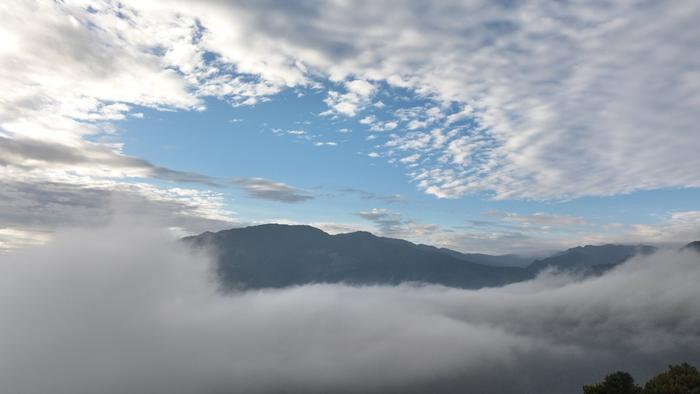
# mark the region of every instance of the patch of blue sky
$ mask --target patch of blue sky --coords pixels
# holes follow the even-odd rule
[[[483,220],[485,212],[498,211],[528,214],[541,212],[584,217],[589,223],[658,223],[673,211],[693,210],[700,199],[700,189],[646,191],[611,197],[586,197],[568,201],[541,202],[517,200],[495,201],[481,196],[466,196],[456,199],[439,199],[419,191],[407,175],[408,170],[397,162],[389,163],[387,157],[371,158],[367,154],[375,150],[384,155],[386,141],[392,135],[406,135],[407,118],[394,130],[372,131],[371,126],[360,121],[372,114],[378,123],[397,120],[397,110],[438,106],[431,98],[418,96],[407,90],[382,84],[370,103],[354,117],[319,115],[327,110],[325,89],[293,89],[284,91],[254,106],[234,106],[223,100],[209,98],[205,100],[206,110],[169,112],[143,108],[133,109],[144,114],[144,118],[131,118],[116,124],[123,138],[125,153],[144,158],[160,166],[200,173],[219,179],[230,208],[246,221],[285,219],[301,222],[361,223],[355,212],[375,208],[386,208],[425,223],[436,223],[447,227],[464,225],[467,220]],[[250,198],[229,182],[234,177],[261,177],[290,185],[315,195],[316,199],[296,204],[287,204]],[[450,124],[447,130],[459,129],[459,134],[478,136],[480,131],[472,118],[467,117]],[[401,203],[342,191],[348,188],[363,190],[381,196],[402,195]],[[421,153],[421,165],[437,162],[438,153]],[[445,115],[456,113],[462,108],[455,104],[440,108]],[[420,127],[423,132],[440,125]],[[493,142],[481,136],[486,147]],[[424,113],[418,113],[416,120],[424,119]],[[376,139],[367,141],[369,135],[377,135]],[[477,155],[473,160],[483,160]]]

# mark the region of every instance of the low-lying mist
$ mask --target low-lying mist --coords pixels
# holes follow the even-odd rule
[[[23,394],[186,394],[280,392],[384,392],[577,393],[583,383],[590,383],[617,369],[630,371],[640,382],[674,362],[700,363],[700,253],[667,251],[633,259],[601,277],[582,280],[548,273],[532,281],[502,287],[471,291],[432,286],[358,287],[319,284],[278,290],[254,291],[225,295],[219,292],[208,256],[187,250],[162,230],[118,225],[98,230],[63,232],[50,245],[0,255],[0,392]]]

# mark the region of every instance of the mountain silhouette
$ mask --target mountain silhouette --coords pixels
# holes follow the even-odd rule
[[[693,250],[697,252],[700,252],[700,241],[694,241],[685,245],[682,249],[683,250]]]
[[[213,251],[217,264],[217,272],[224,289],[276,288],[314,283],[344,283],[352,285],[393,285],[406,282],[423,283],[470,289],[503,285],[534,278],[541,270],[552,267],[562,270],[586,270],[597,273],[622,262],[637,253],[651,253],[653,247],[617,245],[589,246],[574,248],[534,262],[527,267],[509,266],[527,264],[528,258],[514,255],[494,256],[482,254],[467,254],[448,249],[413,243],[405,240],[377,236],[363,231],[331,235],[319,229],[304,225],[265,224],[256,226],[211,232],[184,238],[184,242],[195,247],[208,247]]]
[[[529,267],[532,270],[538,272],[548,268],[554,268],[560,270],[568,270],[584,272],[601,272],[613,267],[626,261],[636,255],[642,255],[654,253],[658,249],[648,245],[621,245],[608,244],[604,245],[588,245],[571,248],[546,258],[534,261]]]
[[[218,263],[218,273],[225,288],[236,289],[282,287],[312,283],[344,283],[356,285],[395,284],[406,282],[430,283],[462,288],[477,288],[489,286],[498,286],[530,278],[531,274],[525,269],[514,267],[494,267],[462,260],[447,253],[431,250],[404,240],[380,237],[367,232],[359,232],[331,235],[311,226],[295,225],[268,224],[221,231],[216,233],[207,232],[197,236],[184,238],[185,242],[198,246],[211,246],[215,252]]]

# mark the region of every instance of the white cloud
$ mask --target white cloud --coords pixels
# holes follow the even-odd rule
[[[386,130],[391,130],[395,129],[398,125],[398,123],[394,121],[384,122],[383,129]]]
[[[396,129],[398,126],[398,122],[394,121],[380,121],[375,118],[373,114],[364,118],[360,120],[360,123],[370,125],[370,131],[379,132],[390,131]]]
[[[700,211],[674,211],[661,218],[659,222],[654,224],[634,224],[620,228],[625,231],[621,234],[617,235],[616,239],[623,241],[632,242],[637,241],[667,243],[675,244],[682,243],[686,243],[691,241],[700,240]]]
[[[361,97],[368,97],[375,93],[376,88],[370,83],[366,81],[362,80],[353,80],[345,83],[346,89],[350,92],[356,94]]]
[[[482,144],[482,142],[469,137],[460,137],[449,142],[446,151],[446,156],[451,157],[452,163],[462,166],[468,166],[471,162],[470,157],[473,152],[479,149]]]
[[[540,212],[531,214],[520,214],[508,212],[494,211],[488,211],[484,215],[520,223],[526,225],[562,226],[577,226],[586,224],[586,220],[584,218],[577,216],[544,213]]]
[[[96,143],[80,140],[67,144],[46,142],[41,139],[21,137],[11,138],[0,136],[0,173],[8,177],[17,171],[44,171],[46,178],[52,178],[51,173],[76,174],[86,176],[115,178],[134,177],[149,177],[178,182],[197,183],[209,186],[217,186],[216,181],[207,176],[192,172],[178,171],[163,167],[157,166],[145,160],[121,154],[119,146],[102,143]]]
[[[173,244],[169,234],[126,223],[106,229],[61,233],[49,247],[0,256],[0,365],[0,391],[7,393],[63,394],[78,393],[131,393],[176,394],[237,391],[255,393],[286,391],[303,392],[468,392],[508,394],[524,392],[570,393],[616,369],[628,370],[640,382],[674,362],[700,363],[697,327],[700,323],[700,270],[696,256],[689,253],[664,253],[633,259],[604,276],[583,281],[561,276],[543,276],[535,280],[505,287],[469,291],[432,286],[352,287],[337,285],[309,285],[285,289],[223,294],[216,288],[209,259]]]
[[[443,147],[448,140],[456,134],[458,130],[454,130],[445,134],[442,129],[436,128],[430,132],[433,142],[433,149],[439,149]]]
[[[294,220],[283,218],[271,218],[255,223],[260,224],[267,224],[271,223],[293,225],[306,225],[315,227],[330,234],[337,234],[354,232],[359,231],[369,231],[368,227],[361,224],[328,222],[301,222]]]
[[[663,3],[586,3],[568,4],[528,2],[444,2],[428,8],[409,2],[400,11],[381,2],[360,7],[345,3],[328,3],[311,11],[309,4],[281,7],[212,2],[174,3],[157,3],[142,7],[197,16],[207,31],[202,44],[236,66],[238,70],[259,76],[262,80],[287,86],[309,83],[305,72],[316,72],[346,86],[346,93],[330,92],[327,99],[332,114],[354,116],[369,103],[363,99],[373,91],[366,81],[382,81],[436,101],[432,114],[406,121],[406,127],[420,132],[434,123],[471,123],[463,133],[479,132],[491,142],[478,148],[482,161],[469,163],[472,171],[466,171],[457,163],[425,163],[425,170],[437,169],[443,176],[424,190],[443,196],[487,192],[498,198],[562,199],[588,195],[609,195],[654,188],[700,186],[700,163],[696,133],[700,85],[693,43],[700,37],[699,8],[693,1],[669,7]],[[373,16],[390,14],[392,18],[378,26]],[[440,105],[458,102],[456,112]],[[271,24],[257,23],[262,20],[276,20]]]
[[[334,115],[339,114],[350,117],[354,116],[370,103],[371,98],[376,89],[373,85],[363,80],[354,80],[344,83],[347,93],[341,93],[334,91],[329,91],[327,97],[324,101],[329,106],[329,110],[321,114],[323,115]],[[361,123],[370,123],[374,120],[372,116],[361,119]]]
[[[365,124],[368,125],[373,123],[376,122],[376,117],[373,115],[369,115],[359,120],[360,125],[361,124]]]
[[[465,105],[461,111],[450,114],[447,118],[445,122],[446,125],[450,125],[456,122],[461,120],[470,118],[474,116],[474,109],[469,105]]]
[[[424,151],[428,147],[431,140],[431,135],[417,132],[410,132],[402,135],[396,134],[391,134],[388,141],[386,142],[385,146],[398,149],[402,151],[412,150],[417,151]]]
[[[619,233],[600,234],[600,229],[590,225],[582,218],[577,216],[545,213],[523,214],[495,211],[484,212],[485,216],[496,219],[482,220],[467,219],[463,225],[447,226],[423,222],[401,213],[381,208],[374,208],[356,213],[361,217],[375,224],[378,234],[406,239],[416,242],[445,247],[467,253],[472,253],[541,255],[585,244],[597,244],[614,242],[649,242],[650,240],[626,238],[622,239]]]
[[[387,195],[368,191],[363,189],[351,188],[345,188],[338,190],[345,194],[353,194],[359,197],[364,200],[376,200],[381,201],[387,203],[395,203],[403,201],[403,197],[399,194],[395,194]]]
[[[378,208],[374,208],[366,211],[361,211],[357,213],[358,216],[371,222],[375,225],[379,234],[387,236],[405,238],[415,240],[430,239],[442,230],[438,225],[422,223],[406,217],[400,213]]]
[[[50,235],[43,231],[33,231],[24,229],[10,228],[0,228],[0,253],[13,249],[21,248],[39,245],[46,243],[51,239]]]
[[[123,154],[120,142],[94,142],[106,136],[118,141],[118,121],[141,114],[139,106],[157,110],[203,110],[204,97],[215,96],[236,105],[254,105],[287,88],[323,87],[330,81],[342,92],[328,91],[329,114],[351,116],[388,107],[379,98],[385,85],[406,90],[427,104],[402,108],[391,107],[395,119],[382,121],[377,130],[407,129],[411,132],[391,134],[381,154],[394,162],[419,154],[422,159],[409,173],[418,188],[436,196],[456,198],[469,193],[485,193],[496,198],[573,198],[584,195],[610,195],[645,189],[700,186],[700,148],[696,130],[700,120],[700,74],[694,44],[700,36],[700,7],[692,1],[670,7],[662,3],[568,4],[525,2],[442,2],[427,7],[409,1],[400,10],[381,2],[359,6],[345,2],[319,4],[299,3],[277,8],[258,3],[123,0],[119,2],[6,2],[0,5],[0,138],[0,174],[4,179],[70,183],[77,177],[85,184],[129,187],[118,180],[128,177],[153,177],[179,182],[216,183],[204,175],[169,169]],[[375,24],[377,15],[389,15],[393,17]]]
[[[42,175],[32,178],[15,179],[7,177],[0,180],[0,221],[4,228],[0,229],[0,249],[29,246],[48,241],[54,232],[69,228],[93,228],[111,223],[119,213],[136,217],[147,216],[151,225],[176,228],[188,234],[229,227],[234,223],[233,213],[227,210],[221,193],[182,188],[161,188],[142,183],[130,184],[76,177],[49,182]]]
[[[128,118],[144,118],[137,106],[160,110],[203,110],[202,95],[215,95],[236,103],[280,91],[266,81],[219,75],[223,71],[232,71],[232,65],[217,60],[205,62],[201,27],[193,15],[152,12],[148,9],[137,11],[128,5],[108,2],[71,2],[15,1],[0,5],[0,35],[7,40],[0,53],[0,175],[3,180],[3,222],[5,226],[0,241],[9,246],[42,240],[62,226],[78,226],[108,221],[115,204],[136,212],[149,208],[163,224],[186,231],[201,231],[205,228],[218,228],[232,222],[217,193],[174,187],[156,187],[141,183],[126,183],[125,178],[153,178],[180,183],[184,182],[216,187],[218,182],[205,175],[162,167],[139,158],[123,155],[115,123]]]
[[[417,162],[420,158],[421,157],[420,154],[414,154],[401,158],[399,161],[404,164],[411,164]]]
[[[312,200],[314,196],[305,191],[283,183],[257,177],[255,178],[235,178],[232,182],[244,190],[249,197],[285,203],[297,203]]]

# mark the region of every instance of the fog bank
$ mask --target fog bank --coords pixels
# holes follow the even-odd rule
[[[505,287],[472,291],[432,286],[356,287],[337,285],[312,285],[279,290],[251,291],[225,296],[218,292],[208,256],[190,252],[174,242],[163,230],[129,226],[113,226],[99,230],[63,232],[50,245],[0,255],[0,392],[24,394],[101,394],[148,393],[159,394],[290,392],[385,392],[570,393],[614,370],[624,369],[642,381],[672,363],[683,361],[700,364],[700,253],[667,251],[633,259],[604,276],[583,281],[548,274],[534,280]]]

